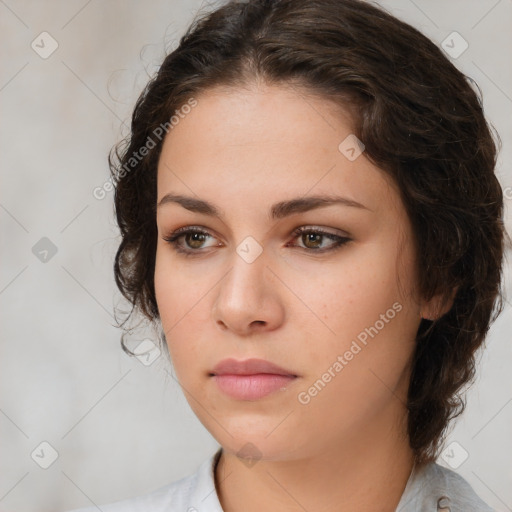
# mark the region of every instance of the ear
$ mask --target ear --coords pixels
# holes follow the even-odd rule
[[[436,295],[428,301],[423,302],[420,312],[421,317],[428,320],[436,320],[440,318],[450,310],[453,305],[455,296],[458,290],[458,286],[453,288],[449,295],[441,294]]]

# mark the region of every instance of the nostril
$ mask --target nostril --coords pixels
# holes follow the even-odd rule
[[[221,320],[218,320],[217,323],[222,329],[227,329],[227,327],[225,323]]]

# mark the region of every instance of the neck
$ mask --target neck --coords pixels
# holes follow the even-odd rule
[[[248,465],[237,457],[233,452],[222,450],[215,472],[215,483],[220,502],[225,512],[254,512],[264,510],[278,510],[286,512],[303,512],[307,510],[320,510],[327,512],[357,510],[361,512],[395,512],[414,465],[414,456],[406,436],[398,436],[395,430],[385,429],[383,424],[377,422],[335,446],[327,446],[319,453],[291,459],[271,460],[260,459],[253,465]]]

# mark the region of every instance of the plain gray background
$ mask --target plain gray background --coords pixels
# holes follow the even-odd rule
[[[111,146],[127,133],[131,111],[140,91],[203,4],[200,0],[109,1],[89,0],[57,1],[0,0],[1,197],[0,207],[3,247],[0,269],[0,297],[2,334],[0,420],[2,451],[0,459],[0,511],[61,511],[93,504],[101,504],[146,493],[189,474],[219,446],[189,409],[166,358],[161,356],[148,366],[122,352],[119,342],[121,331],[114,327],[113,307],[123,303],[113,281],[112,261],[120,238],[113,218],[112,193],[98,201],[92,191],[109,179],[106,157]],[[452,61],[482,87],[486,113],[504,141],[497,171],[507,196],[507,225],[510,231],[512,104],[512,0],[386,0],[378,3],[421,30],[440,46],[445,39],[459,52],[464,43],[450,34],[456,30],[470,46]],[[489,333],[486,349],[479,358],[477,384],[468,394],[468,408],[449,435],[441,464],[454,467],[486,502],[499,511],[512,511],[512,457],[511,314],[509,304]],[[49,462],[53,450],[41,442],[49,443],[59,455],[46,470],[39,466]],[[53,38],[59,46],[48,58],[40,56],[50,50]]]

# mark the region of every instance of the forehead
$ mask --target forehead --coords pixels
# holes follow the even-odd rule
[[[195,97],[197,104],[170,130],[164,142],[158,168],[158,202],[167,192],[182,193],[234,205],[238,200],[242,204],[263,205],[266,198],[270,204],[288,197],[304,196],[309,193],[339,194],[372,207],[390,208],[389,202],[395,203],[398,195],[389,176],[369,162],[363,154],[354,160],[349,159],[343,151],[343,143],[353,137],[353,124],[347,110],[331,101],[291,86],[260,85],[249,88],[239,89],[215,88]]]
[[[323,141],[324,146],[330,143],[330,135],[341,132],[352,133],[352,121],[347,111],[333,101],[315,95],[298,86],[286,85],[251,84],[243,88],[223,87],[219,86],[208,90],[195,97],[198,104],[172,130],[168,137],[170,145],[181,143],[181,136],[188,137],[190,131],[197,130],[194,136],[195,141],[205,151],[214,151],[220,146],[227,147],[244,145],[249,147],[255,144],[264,144],[270,146],[288,145],[305,146],[319,148],[319,142]]]

